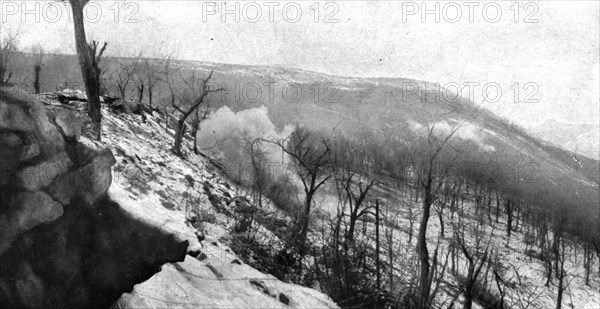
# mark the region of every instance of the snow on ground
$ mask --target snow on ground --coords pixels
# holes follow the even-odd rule
[[[133,291],[122,296],[113,307],[120,308],[238,308],[244,307],[279,308],[285,307],[304,308],[338,308],[328,296],[309,288],[282,282],[270,275],[266,275],[243,263],[222,240],[228,238],[233,219],[218,211],[209,199],[209,194],[221,200],[221,205],[233,205],[232,201],[239,196],[247,196],[247,192],[233,184],[204,156],[192,154],[190,141],[186,141],[184,146],[187,156],[184,161],[170,152],[174,131],[165,129],[163,118],[159,115],[148,116],[145,123],[139,115],[122,114],[118,116],[103,109],[103,125],[102,142],[82,136],[81,142],[88,145],[111,148],[117,162],[113,168],[113,181],[108,195],[133,216],[173,233],[181,239],[187,239],[190,243],[185,261],[163,265],[162,270],[146,281],[135,286]],[[201,229],[191,224],[194,218],[201,222],[208,216],[215,216],[210,222],[202,222]],[[261,236],[270,238],[269,231],[261,229]]]
[[[549,287],[545,287],[546,277],[543,262],[525,255],[525,235],[528,225],[520,226],[518,230],[513,232],[507,246],[506,229],[506,216],[501,216],[498,223],[493,222],[487,223],[494,225],[492,237],[490,241],[491,247],[498,249],[499,260],[505,273],[502,278],[515,286],[506,290],[506,300],[510,308],[525,308],[528,301],[532,301],[528,308],[556,308],[557,281],[555,277]],[[371,199],[379,198],[382,214],[395,223],[396,227],[389,226],[382,229],[381,257],[388,257],[388,243],[384,236],[387,229],[393,228],[393,246],[396,257],[394,261],[395,274],[401,278],[407,276],[406,267],[414,267],[410,259],[416,259],[416,238],[421,217],[421,199],[416,203],[409,189],[396,187],[380,183],[372,190]],[[592,268],[589,286],[585,284],[582,251],[582,247],[569,241],[568,247],[578,248],[577,256],[569,255],[565,264],[569,284],[563,297],[563,308],[572,308],[595,309],[600,308],[600,276],[596,259]],[[441,227],[434,205],[428,225],[428,245],[430,252],[434,251],[437,240],[441,241],[439,256],[445,256],[452,233],[452,222],[449,209],[444,209],[444,238],[440,238]],[[320,210],[332,216],[336,214],[338,203],[337,194],[333,186],[329,184],[316,198]],[[438,297],[439,301],[450,300],[456,291],[457,279],[447,271],[444,279],[445,283]],[[471,196],[465,200],[463,217],[467,227],[476,225],[475,200]],[[373,242],[375,229],[372,220],[366,224],[366,238]],[[413,232],[412,241],[409,243],[409,207],[414,213]],[[457,267],[459,275],[466,275],[466,264],[464,257]],[[474,236],[468,227],[466,234],[467,243],[474,243]],[[488,279],[494,286],[493,276],[490,271]],[[362,222],[358,223],[357,230],[362,230]],[[493,228],[488,224],[488,232]],[[532,249],[539,251],[538,247]]]
[[[245,191],[236,186],[215,167],[208,158],[191,153],[189,140],[185,146],[188,155],[185,161],[169,152],[174,131],[165,129],[163,117],[157,115],[148,117],[145,124],[139,115],[115,115],[104,110],[103,134],[101,143],[83,137],[82,142],[112,149],[118,163],[114,167],[114,183],[110,190],[111,195],[127,205],[135,205],[138,209],[131,210],[144,215],[149,220],[162,220],[167,228],[180,231],[182,236],[190,239],[193,248],[199,245],[194,239],[195,230],[186,222],[186,214],[193,210],[198,214],[213,214],[216,218],[215,222],[203,225],[206,238],[201,247],[208,257],[203,261],[189,260],[166,267],[159,278],[150,279],[160,282],[174,276],[173,269],[192,267],[199,262],[214,274],[213,270],[227,272],[236,258],[232,251],[219,240],[227,237],[233,220],[218,212],[208,200],[205,183],[210,184],[210,189],[227,198],[248,195]],[[528,294],[536,294],[532,308],[555,308],[556,286],[545,287],[544,269],[540,261],[532,260],[524,254],[524,231],[515,231],[508,245],[505,238],[506,218],[501,219],[495,230],[492,242],[498,250],[506,270],[505,278],[510,278],[515,287],[507,290],[507,300],[511,307],[519,308],[518,302]],[[415,203],[409,191],[389,186],[379,185],[374,191],[383,203],[384,211],[396,225],[383,228],[382,234],[393,229],[393,251],[397,252],[394,268],[397,275],[404,276],[414,265],[416,237],[420,215],[420,203]],[[593,271],[589,286],[584,285],[582,261],[571,258],[566,265],[570,284],[564,296],[563,308],[600,308],[600,275]],[[305,293],[317,293],[313,297],[318,305],[323,294],[300,287],[279,282],[282,286],[272,287],[273,292],[279,289],[291,297],[305,297]],[[320,195],[318,203],[323,212],[333,214],[337,206],[336,194],[330,187],[326,193]],[[455,277],[447,273],[444,279],[446,283],[439,296],[442,301],[453,295],[456,282]],[[429,223],[428,236],[432,245],[439,239],[440,225],[434,211]],[[145,293],[158,293],[149,286],[139,285],[128,300],[139,304],[139,296]],[[408,242],[408,207],[416,213],[412,242]],[[451,230],[449,213],[446,209],[445,214],[446,238],[441,239],[442,251],[446,250]],[[387,256],[388,245],[385,239],[382,245],[382,256]],[[373,224],[366,223],[366,234],[373,235]],[[473,200],[468,200],[466,209],[471,218]],[[201,281],[203,285],[210,285],[208,277]],[[252,296],[254,300],[263,304],[261,298]],[[192,285],[200,280],[188,278]],[[235,306],[236,302],[232,300],[224,303]],[[474,219],[468,219],[466,224],[473,223]],[[236,274],[241,268],[234,266]],[[460,265],[458,273],[464,273]],[[148,209],[139,209],[142,204]],[[264,306],[269,307],[269,302],[264,302]],[[404,253],[403,261],[398,258]],[[222,295],[217,297],[223,301]]]

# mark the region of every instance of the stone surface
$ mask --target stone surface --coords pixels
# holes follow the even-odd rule
[[[72,163],[65,153],[63,152],[45,161],[43,161],[37,164],[28,166],[19,171],[17,175],[18,182],[21,187],[31,191],[35,191],[48,186],[60,175],[68,171],[72,164]]]
[[[244,263],[227,247],[217,240],[214,235],[225,235],[227,230],[217,224],[205,224],[207,235],[188,221],[180,199],[193,189],[202,192],[202,162],[183,162],[163,148],[165,136],[161,127],[147,133],[140,124],[126,120],[117,129],[114,122],[131,116],[105,117],[106,137],[119,140],[110,144],[89,140],[85,135],[78,141],[79,126],[61,104],[50,104],[47,111],[32,97],[18,90],[0,87],[0,105],[3,119],[11,119],[10,129],[0,130],[0,210],[0,308],[107,308],[112,305],[117,308],[246,307],[280,308],[284,305],[281,295],[285,294],[292,308],[336,308],[335,304],[326,296],[314,290],[281,282],[272,276],[263,274]],[[119,174],[112,183],[112,169],[115,159],[110,149],[98,150],[107,145],[122,147],[122,153],[116,152],[120,161],[127,160],[139,173],[127,176],[122,167],[114,168]],[[211,207],[209,201],[200,197],[193,206],[197,215],[201,208]],[[214,196],[223,199],[226,191],[231,197],[233,191],[220,185]],[[261,292],[250,283],[251,278],[261,282],[265,292]],[[147,159],[147,152],[157,154],[158,165]],[[149,125],[157,125],[156,117],[149,116]],[[169,185],[156,187],[165,180]],[[25,123],[15,124],[19,118]]]
[[[14,133],[8,132],[6,133],[0,133],[0,144],[2,144],[6,146],[6,147],[13,148],[20,146],[21,146],[22,142],[21,138],[16,134]]]
[[[64,174],[55,182],[49,190],[54,198],[67,205],[73,197],[77,196],[83,199],[89,205],[93,205],[97,199],[107,192],[112,180],[111,166],[116,162],[110,150],[107,149],[102,152],[88,164]]]
[[[15,195],[9,203],[10,204],[9,209],[19,209],[11,214],[11,222],[17,222],[21,230],[22,231],[26,231],[42,223],[50,222],[63,215],[62,205],[53,200],[49,195],[43,192],[23,192]]]
[[[41,224],[53,221],[60,217],[63,213],[62,205],[53,200],[49,195],[43,192],[22,192],[14,195],[9,202],[8,209],[4,213],[0,214],[0,254],[10,247],[15,237],[21,233],[25,232]]]
[[[30,132],[35,129],[35,124],[31,121],[31,117],[26,113],[24,109],[17,104],[0,104],[0,129],[3,130],[19,131]]]
[[[75,114],[71,112],[66,110],[61,111],[57,112],[55,117],[55,121],[57,125],[60,129],[61,134],[66,137],[71,139],[75,141],[79,140],[81,133],[82,122],[79,118],[75,116]]]
[[[112,307],[113,309],[122,308],[287,308],[338,308],[338,306],[326,296],[312,289],[281,282],[272,276],[263,274],[248,266],[228,263],[222,263],[213,258],[206,261],[200,261],[187,255],[185,261],[163,266],[161,271],[145,282],[137,285],[131,293],[124,294]],[[258,283],[262,288],[257,288],[250,281]],[[217,276],[211,268],[217,270],[222,277]]]
[[[36,157],[40,153],[39,146],[36,144],[28,144],[23,147],[21,153],[19,157],[19,161],[21,162],[23,161],[27,161]]]
[[[107,308],[126,291],[130,291],[136,283],[143,282],[159,271],[162,263],[183,261],[190,242],[175,227],[167,228],[163,226],[164,221],[153,221],[128,210],[109,198],[108,191],[112,181],[112,166],[115,160],[110,149],[96,150],[78,142],[81,125],[71,111],[56,108],[47,112],[39,101],[15,87],[1,86],[0,94],[0,308]],[[196,238],[196,248],[199,252],[200,246]]]
[[[19,166],[20,162],[19,158],[23,150],[23,146],[22,145],[23,141],[16,133],[10,132],[5,132],[0,135],[0,185],[6,184],[10,179],[11,175]]]

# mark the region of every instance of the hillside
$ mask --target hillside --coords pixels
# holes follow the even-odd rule
[[[211,112],[227,105],[233,112],[253,111],[262,106],[279,132],[289,125],[308,128],[325,136],[334,133],[348,140],[348,152],[357,150],[351,144],[375,146],[389,157],[397,157],[397,165],[374,173],[358,171],[360,177],[373,179],[376,183],[367,201],[370,206],[379,199],[386,210],[384,229],[389,238],[382,243],[381,256],[392,256],[386,264],[390,271],[383,279],[390,294],[401,295],[411,286],[417,261],[414,239],[406,238],[417,233],[421,215],[419,194],[406,179],[400,179],[394,168],[402,168],[411,158],[400,156],[415,147],[428,142],[423,130],[435,126],[442,134],[460,126],[450,147],[461,157],[453,162],[461,170],[477,164],[480,168],[463,183],[458,180],[452,200],[461,202],[446,212],[450,200],[439,201],[434,206],[440,214],[439,222],[431,220],[426,243],[439,245],[440,255],[448,257],[455,247],[453,231],[473,227],[484,229],[496,255],[496,269],[507,283],[503,292],[492,287],[488,293],[502,296],[509,307],[526,308],[524,301],[532,308],[555,307],[556,284],[544,285],[545,245],[554,235],[541,222],[512,222],[511,200],[532,208],[520,208],[517,213],[533,221],[539,213],[573,222],[569,229],[584,228],[574,237],[565,237],[564,243],[575,253],[562,262],[569,274],[568,300],[577,308],[592,308],[600,302],[598,273],[594,272],[586,286],[580,253],[589,256],[588,246],[581,241],[582,235],[595,239],[598,230],[590,229],[598,223],[599,179],[600,167],[597,161],[545,143],[484,109],[479,109],[466,99],[448,100],[438,92],[425,94],[418,89],[434,89],[431,83],[404,79],[348,78],[286,68],[181,62],[175,64],[184,77],[194,66],[203,76],[214,70],[213,82],[226,89],[225,93],[208,96]],[[83,138],[83,142],[113,149],[116,158],[114,187],[109,192],[124,205],[131,204],[124,196],[154,205],[147,213],[155,218],[177,216],[174,220],[204,231],[209,242],[214,239],[218,249],[225,243],[232,249],[220,249],[220,256],[235,252],[244,265],[271,273],[274,277],[261,277],[251,269],[239,270],[228,259],[200,261],[186,259],[182,264],[174,264],[135,289],[120,300],[138,307],[150,303],[159,306],[161,300],[181,304],[168,296],[177,292],[158,288],[171,280],[181,280],[180,273],[195,273],[188,276],[180,298],[190,298],[189,306],[200,301],[193,295],[212,292],[204,290],[197,292],[191,287],[215,279],[228,278],[235,282],[240,274],[248,274],[242,279],[273,280],[275,285],[248,282],[254,289],[275,297],[282,293],[296,300],[315,292],[301,288],[292,288],[274,278],[287,279],[278,272],[273,253],[285,248],[286,234],[281,233],[294,215],[269,202],[250,223],[254,243],[239,243],[238,223],[247,219],[246,207],[256,207],[251,190],[228,179],[222,158],[215,157],[211,148],[201,144],[201,156],[193,155],[189,139],[185,146],[185,161],[171,154],[168,147],[174,134],[170,116],[158,115],[148,116],[147,124],[137,115],[113,115],[105,109],[104,140],[100,143]],[[317,266],[319,257],[327,264],[329,239],[322,230],[339,214],[340,201],[333,182],[328,182],[319,194],[309,236],[312,250],[322,250],[322,255],[307,263]],[[440,296],[436,308],[463,300],[459,295],[466,260],[458,258],[452,270],[440,278]],[[374,219],[370,216],[361,219],[357,238],[364,250],[374,250]],[[65,81],[79,79],[67,68],[59,76],[51,74],[61,66],[57,63],[48,63],[44,78],[47,85],[62,86]],[[166,105],[170,98],[163,84],[155,90],[155,103]],[[478,231],[474,230],[461,235],[468,244],[476,242]],[[204,266],[211,272],[205,277],[188,269]],[[483,280],[488,286],[493,284],[493,275],[489,266]],[[360,284],[373,285],[373,278],[366,274]],[[311,286],[325,291],[324,283],[312,280]],[[532,245],[532,234],[541,239],[540,248]],[[373,262],[364,258],[361,265],[367,270]],[[341,306],[351,306],[347,299],[336,299]],[[157,301],[145,296],[166,294]],[[216,299],[227,299],[230,295],[216,294]],[[239,306],[235,299],[224,305]],[[475,302],[485,306],[483,297]],[[68,56],[60,56],[61,61],[68,61]],[[321,301],[321,296],[314,296],[315,302]],[[188,206],[197,208],[190,214]],[[108,68],[117,64],[109,61]],[[117,186],[124,188],[120,195]],[[247,125],[253,121],[239,121]],[[495,206],[495,220],[491,217]],[[294,96],[299,89],[302,95]],[[216,249],[207,245],[206,250]]]
[[[193,156],[190,139],[186,143],[188,156],[184,161],[172,155],[165,147],[165,143],[169,143],[174,133],[173,129],[165,130],[161,117],[149,117],[147,123],[143,123],[137,115],[114,115],[105,111],[106,130],[100,143],[83,138],[86,142],[115,150],[117,161],[115,168],[115,184],[127,191],[122,193],[131,196],[139,204],[158,206],[155,217],[164,212],[176,214],[175,221],[184,219],[181,214],[189,211],[198,216],[199,228],[206,237],[202,251],[208,255],[208,259],[200,262],[216,266],[219,273],[234,281],[240,275],[246,278],[259,278],[265,282],[270,291],[279,291],[292,298],[310,300],[314,292],[307,289],[297,291],[298,288],[274,281],[274,277],[258,273],[244,263],[263,268],[269,262],[250,258],[239,258],[229,249],[236,220],[236,200],[249,196],[248,190],[228,179],[221,168],[203,156]],[[497,259],[501,261],[503,275],[514,285],[506,293],[506,302],[517,308],[542,308],[553,307],[556,290],[553,286],[547,288],[543,285],[544,271],[540,262],[525,254],[528,226],[522,225],[507,243],[503,234],[507,224],[506,217],[502,216],[499,222],[491,227],[493,231],[492,243],[499,248]],[[204,271],[193,270],[193,260],[188,256],[181,266],[167,267],[147,282],[136,287],[132,296],[126,295],[118,301],[131,306],[159,306],[165,302],[192,307],[206,304],[205,290],[197,287],[211,281],[213,275]],[[388,256],[389,245],[401,258],[393,269],[398,277],[407,276],[410,258],[413,253],[414,240],[408,240],[410,222],[407,212],[411,208],[419,217],[419,203],[415,202],[406,188],[389,186],[381,178],[381,184],[376,186],[370,200],[379,198],[386,207],[386,216],[389,220],[384,228],[394,239],[383,243],[382,256]],[[567,266],[573,278],[570,284],[569,303],[575,308],[595,308],[600,302],[600,274],[595,274],[589,286],[584,283],[583,268],[576,259],[570,259]],[[330,216],[335,214],[336,195],[334,185],[330,184],[317,200],[318,212]],[[459,275],[446,274],[440,298],[447,300],[451,298],[460,279]],[[245,292],[236,286],[226,285],[217,287],[214,291],[227,291],[223,297],[212,293],[208,296],[224,300],[213,304],[226,304],[231,307],[243,307],[244,303],[225,302],[226,297],[235,291]],[[280,243],[268,224],[257,223],[256,230],[266,244]],[[467,224],[476,224],[475,201],[473,196],[466,201],[467,208],[463,214]],[[324,222],[316,219],[311,237],[316,244],[323,241],[318,231]],[[178,282],[183,273],[191,281],[176,291],[169,290],[173,281]],[[440,224],[436,221],[429,233],[432,243],[439,237]],[[373,219],[367,220],[366,230],[360,234],[372,240]],[[319,297],[314,296],[316,302],[310,303],[305,308],[322,308]],[[266,212],[280,216],[278,208],[268,207]],[[238,258],[247,270],[230,262]],[[413,234],[417,232],[418,224],[415,224]],[[171,200],[172,195],[182,199]],[[265,303],[260,307],[271,307]],[[452,221],[447,213],[448,222]],[[441,243],[447,244],[448,238]],[[458,264],[457,269],[464,267]]]
[[[336,128],[350,135],[361,134],[368,131],[383,136],[397,138],[414,135],[414,123],[425,125],[439,120],[459,122],[468,119],[469,129],[473,132],[466,132],[465,137],[474,133],[481,136],[471,142],[487,144],[497,149],[492,153],[483,152],[474,156],[480,162],[499,160],[514,164],[518,162],[525,164],[533,162],[538,165],[541,179],[553,178],[570,172],[578,166],[571,155],[553,156],[549,145],[540,151],[542,141],[484,109],[479,109],[464,98],[449,99],[450,93],[437,93],[434,83],[415,80],[394,78],[358,78],[333,76],[304,70],[274,67],[220,64],[204,62],[178,61],[175,66],[185,72],[195,68],[206,74],[211,70],[215,71],[213,82],[217,85],[225,87],[226,92],[210,97],[209,102],[213,110],[225,105],[236,111],[264,105],[268,108],[271,120],[278,126],[298,123],[328,132]],[[83,88],[75,56],[69,55],[48,55],[41,74],[42,91],[54,91],[66,88]],[[568,143],[575,143],[577,136],[593,135],[592,125],[578,128],[578,133],[556,133],[565,131],[562,125],[552,130],[549,125],[540,131],[543,136],[562,139],[555,143],[573,153]],[[15,60],[15,82],[25,89],[31,89],[32,78],[30,54],[20,54]],[[600,163],[596,160],[588,160],[583,158],[581,170],[588,176],[578,180],[574,176],[567,177],[576,182],[600,181]],[[159,83],[154,92],[156,105],[167,104],[169,97],[167,86]],[[118,63],[131,60],[126,58],[107,58],[103,66],[109,72],[116,69]],[[109,91],[116,91],[109,74],[105,81]]]
[[[160,307],[166,303],[184,307],[207,306],[207,296],[213,305],[239,307],[255,302],[262,307],[270,308],[271,299],[254,296],[250,299],[239,296],[231,299],[232,294],[236,295],[249,293],[247,284],[240,286],[236,284],[237,280],[249,280],[252,293],[265,289],[276,296],[281,292],[295,303],[298,298],[297,308],[324,308],[327,301],[313,291],[279,282],[274,276],[261,274],[252,268],[272,269],[273,265],[264,266],[268,261],[248,257],[246,252],[238,251],[243,257],[235,255],[240,248],[232,242],[237,218],[237,201],[250,197],[249,190],[230,180],[219,165],[204,155],[193,155],[190,140],[186,140],[186,160],[175,157],[166,147],[174,133],[172,127],[165,131],[163,118],[159,115],[149,116],[144,123],[138,115],[115,115],[104,109],[105,129],[102,143],[83,137],[83,142],[94,147],[106,147],[113,149],[117,162],[114,167],[114,183],[109,192],[114,200],[123,205],[131,205],[150,220],[162,221],[166,218],[177,229],[187,230],[188,235],[200,232],[204,238],[200,262],[188,255],[184,262],[167,266],[147,281],[136,286],[131,294],[125,294],[118,300],[119,308],[140,307]],[[523,223],[507,242],[504,233],[508,219],[503,214],[498,223],[488,222],[493,235],[489,240],[496,248],[503,275],[513,286],[504,291],[507,303],[516,308],[546,308],[554,306],[556,287],[544,287],[544,270],[540,261],[525,252],[530,227]],[[412,216],[420,216],[419,203],[414,201],[410,189],[395,186],[381,178],[369,200],[379,199],[385,206],[387,224],[384,229],[392,238],[383,243],[382,256],[388,256],[390,248],[400,256],[393,271],[399,285],[409,275],[410,261],[414,256],[414,240],[408,240],[410,222],[409,209],[413,211]],[[569,273],[573,278],[570,283],[569,302],[574,308],[594,308],[600,301],[600,274],[594,274],[589,285],[584,284],[583,268],[575,257],[567,262]],[[445,307],[446,302],[451,299],[461,279],[458,270],[465,266],[457,261],[455,274],[448,273],[444,278],[437,307]],[[329,216],[335,216],[336,194],[333,183],[317,197],[317,212]],[[282,244],[270,224],[257,222],[254,228],[265,245]],[[464,203],[461,224],[476,225],[476,196],[469,196]],[[373,220],[368,219],[360,235],[373,245]],[[316,220],[312,224],[314,229],[310,237],[316,243],[323,242],[317,230],[327,222]],[[428,234],[432,244],[439,236],[441,224],[435,220]],[[277,217],[282,215],[276,207],[267,207],[265,211]],[[453,227],[451,213],[446,213],[446,230]],[[447,248],[450,238],[441,238],[442,248]],[[417,234],[418,224],[414,224],[412,235]],[[173,282],[178,282],[178,289],[172,290]],[[216,289],[212,280],[216,280],[220,286]],[[467,234],[472,241],[477,235]],[[273,302],[274,309],[281,305]],[[63,106],[54,101],[55,106]],[[572,243],[574,249],[579,245]],[[235,245],[235,250],[228,248]]]
[[[371,134],[381,141],[390,140],[399,145],[410,143],[419,133],[417,129],[433,124],[450,127],[463,123],[463,127],[457,133],[459,141],[463,143],[462,166],[475,163],[485,166],[499,166],[499,175],[488,172],[486,180],[505,184],[519,190],[530,191],[532,196],[544,195],[550,200],[571,199],[570,204],[579,208],[573,212],[592,213],[593,217],[585,214],[584,219],[595,218],[598,214],[597,202],[599,198],[600,161],[585,158],[577,159],[575,154],[549,145],[484,109],[479,109],[466,99],[449,101],[441,94],[436,95],[427,94],[424,90],[435,89],[431,83],[402,79],[343,78],[299,70],[268,67],[253,67],[211,64],[205,64],[202,68],[205,72],[215,70],[215,84],[225,83],[229,95],[210,98],[211,106],[226,105],[237,111],[263,105],[268,108],[270,118],[276,126],[282,127],[288,124],[300,124],[329,135],[334,129],[351,138]],[[262,83],[278,83],[272,99],[266,95],[266,86],[260,100],[251,103],[240,95],[245,85],[265,85]],[[302,90],[302,96],[297,100],[292,100],[284,94],[285,85],[298,85]],[[238,100],[232,99],[234,90],[238,88]],[[565,191],[578,192],[576,196],[564,195]],[[321,88],[315,100],[315,83]],[[411,91],[413,86],[417,87],[417,91]]]
[[[220,198],[223,207],[229,207],[233,197],[240,193],[229,181],[215,173],[206,159],[199,157],[183,162],[164,147],[170,136],[152,117],[146,125],[129,115],[119,117],[105,110],[104,142],[92,141],[82,128],[87,116],[76,111],[77,104],[65,105],[51,99],[44,99],[46,105],[17,87],[1,86],[0,91],[0,159],[2,163],[0,190],[0,263],[0,302],[3,307],[30,308],[195,308],[235,307],[289,308],[338,308],[327,296],[308,288],[282,282],[271,275],[262,273],[244,263],[225,245],[229,218],[217,213],[206,198],[207,194]]]

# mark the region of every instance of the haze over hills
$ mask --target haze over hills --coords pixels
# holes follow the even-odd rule
[[[529,129],[536,136],[570,151],[584,155],[600,161],[600,124],[594,123],[568,123],[550,119]]]
[[[594,209],[598,199],[598,187],[600,172],[598,161],[576,156],[571,152],[547,144],[529,134],[524,130],[484,108],[480,108],[465,98],[453,98],[430,89],[436,89],[434,83],[398,78],[371,78],[341,77],[303,70],[268,66],[253,66],[191,61],[175,61],[174,65],[181,69],[183,76],[195,68],[202,77],[214,70],[213,83],[226,89],[222,93],[209,95],[208,102],[214,111],[222,106],[229,106],[234,112],[266,105],[271,121],[281,129],[286,125],[302,125],[329,135],[334,130],[351,138],[371,135],[379,141],[390,143],[390,147],[400,147],[424,138],[422,129],[435,124],[440,133],[462,123],[462,127],[457,133],[456,145],[460,150],[463,169],[474,161],[482,167],[493,165],[497,172],[487,171],[491,180],[505,183],[519,190],[531,191],[532,196],[539,194],[553,201],[565,199],[577,206],[581,213]],[[57,55],[47,58],[41,79],[46,88],[82,85],[75,56]],[[24,86],[29,86],[31,73],[28,56],[16,60],[15,75],[22,77],[20,81]],[[167,86],[160,82],[154,91],[154,102],[158,105],[168,105],[170,98]],[[127,58],[106,58],[103,65],[106,72],[113,70],[119,61],[132,61]],[[578,192],[574,197],[561,196],[565,192]],[[106,76],[106,82],[110,85],[110,76]],[[588,219],[595,216],[583,216]]]
[[[337,130],[350,136],[367,132],[375,134],[380,138],[389,138],[405,142],[417,134],[418,128],[435,123],[451,126],[464,121],[464,127],[459,132],[461,141],[468,143],[473,151],[465,155],[480,162],[501,162],[505,165],[534,163],[538,165],[541,179],[571,179],[576,183],[599,182],[598,161],[581,158],[583,169],[578,168],[578,164],[569,153],[547,145],[487,109],[478,107],[466,98],[454,97],[435,86],[431,80],[427,82],[400,78],[376,78],[342,77],[304,70],[269,66],[258,66],[227,64],[193,61],[176,61],[174,65],[189,73],[193,67],[203,76],[214,70],[213,83],[226,89],[223,93],[209,95],[209,103],[214,110],[225,105],[236,111],[263,106],[268,108],[269,116],[275,125],[282,127],[289,124],[301,124],[326,132]],[[82,88],[81,78],[75,55],[53,55],[46,59],[41,77],[42,90],[51,91],[70,86]],[[586,138],[585,133],[593,132],[594,125],[582,125],[569,132],[567,124],[558,124],[555,130],[551,129],[554,123],[550,122],[541,135],[561,137],[555,144],[573,152],[575,151],[564,144],[576,142],[577,137]],[[22,54],[15,62],[15,76],[21,77],[16,82],[26,88],[31,87],[30,61],[28,54]],[[154,91],[155,105],[168,104],[170,98],[166,85],[159,83]],[[104,65],[105,71],[113,71],[118,61],[131,61],[126,58],[106,58]],[[111,84],[110,76],[106,76],[106,83]],[[565,178],[561,174],[571,175]]]

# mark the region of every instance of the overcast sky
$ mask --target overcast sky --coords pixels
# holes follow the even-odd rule
[[[503,88],[499,102],[485,104],[491,109],[527,127],[550,118],[568,122],[599,122],[599,52],[599,5],[597,1],[556,1],[520,2],[517,8],[512,1],[484,2],[427,2],[425,9],[434,10],[437,3],[440,11],[425,16],[423,21],[421,2],[395,1],[339,1],[330,3],[309,1],[283,2],[228,2],[226,8],[234,12],[239,4],[238,22],[234,14],[222,15],[223,2],[216,2],[217,10],[207,1],[121,1],[105,0],[89,6],[87,28],[90,38],[109,42],[108,54],[133,54],[142,50],[148,56],[176,50],[179,58],[214,62],[292,67],[345,76],[378,77],[403,77],[438,82],[444,85],[473,83],[475,102],[484,102],[483,85],[493,83]],[[74,54],[73,31],[65,5],[50,7],[46,2],[1,0],[2,31],[21,23],[25,32],[21,41],[22,48],[41,41],[45,49]],[[488,98],[495,98],[495,90],[488,87]],[[529,94],[531,100],[540,100],[536,103],[523,103]],[[515,82],[520,90],[515,104]],[[25,7],[34,13],[22,15]],[[463,94],[469,95],[465,87]]]

